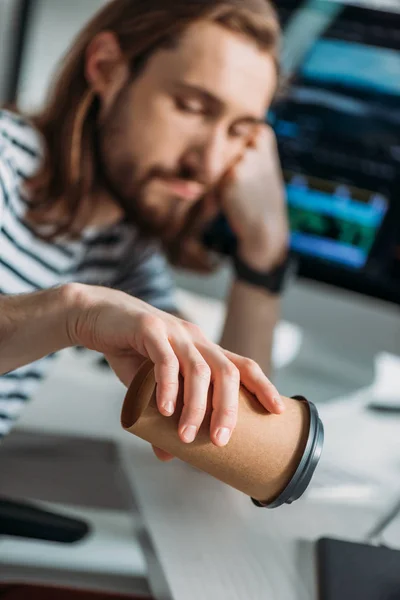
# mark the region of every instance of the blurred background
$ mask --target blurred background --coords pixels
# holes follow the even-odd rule
[[[400,497],[400,462],[398,428],[400,422],[400,122],[400,0],[276,0],[284,32],[283,73],[290,83],[284,98],[276,102],[267,117],[276,134],[285,181],[291,230],[291,246],[296,266],[284,296],[282,321],[277,330],[274,351],[275,381],[283,395],[301,393],[316,402],[326,422],[327,437],[324,461],[307,500],[327,507],[374,508],[381,517]],[[110,589],[131,590],[147,591],[147,567],[134,527],[140,527],[129,486],[120,468],[116,446],[120,442],[119,413],[123,389],[92,353],[67,350],[54,365],[53,372],[25,412],[16,432],[0,448],[0,489],[20,497],[33,497],[65,507],[95,524],[98,538],[94,535],[80,553],[54,547],[50,553],[42,546],[0,541],[0,559],[12,573],[20,573],[21,562],[51,581],[72,572],[80,583],[91,573],[108,579]],[[56,65],[83,24],[103,3],[99,0],[33,0],[26,2],[0,0],[0,103],[16,99],[19,108],[29,113],[41,108]],[[179,299],[188,314],[217,340],[223,322],[224,302],[232,276],[228,265],[209,278],[175,272]],[[19,476],[21,454],[28,473]],[[390,543],[400,548],[398,531]],[[77,437],[74,445],[69,443],[72,432]]]

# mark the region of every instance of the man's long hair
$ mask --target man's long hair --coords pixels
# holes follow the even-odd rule
[[[89,198],[98,178],[95,149],[96,131],[98,122],[99,100],[91,91],[85,76],[85,59],[87,48],[95,36],[103,31],[114,32],[123,54],[135,75],[145,68],[146,62],[155,51],[172,43],[191,24],[200,20],[206,20],[220,24],[251,39],[261,48],[269,52],[278,65],[279,26],[277,16],[269,0],[113,0],[97,13],[80,33],[65,58],[49,95],[47,104],[41,113],[32,119],[44,142],[44,159],[39,170],[27,183],[31,200],[30,204],[29,219],[35,226],[48,223],[49,211],[62,200],[65,218],[54,226],[47,237],[51,239],[60,235],[77,236],[87,224],[82,219],[81,202]],[[84,213],[90,215],[90,209]]]

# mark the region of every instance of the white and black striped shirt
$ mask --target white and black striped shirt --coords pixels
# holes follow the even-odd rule
[[[7,111],[0,111],[0,294],[7,295],[26,293],[71,281],[110,286],[123,290],[163,310],[176,311],[172,278],[165,259],[155,245],[141,241],[133,228],[125,223],[97,231],[91,228],[84,232],[80,240],[59,240],[55,243],[40,240],[24,221],[27,205],[23,189],[24,181],[36,171],[40,163],[42,149],[40,136],[24,119]],[[51,356],[0,377],[0,437],[8,433],[29,398],[45,375]]]

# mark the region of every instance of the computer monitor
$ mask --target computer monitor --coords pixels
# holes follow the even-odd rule
[[[400,304],[400,0],[373,0],[279,0],[276,4],[286,33],[284,55],[286,73],[290,73],[290,84],[283,98],[277,101],[270,117],[277,139],[286,184],[291,230],[291,247],[298,260],[300,276]]]
[[[373,359],[379,351],[396,352],[400,349],[398,307],[400,303],[400,0],[275,0],[284,31],[283,70],[289,81],[286,91],[276,102],[269,116],[276,135],[286,185],[291,232],[291,248],[297,258],[300,283],[288,290],[283,301],[283,318],[301,326],[303,334],[302,347],[294,363],[276,374],[276,380],[283,393],[304,393],[315,401],[348,395],[351,391],[367,385],[374,379]]]

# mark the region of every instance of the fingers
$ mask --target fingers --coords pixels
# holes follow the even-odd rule
[[[181,368],[184,379],[184,402],[178,430],[181,440],[187,443],[192,443],[195,439],[202,423],[206,412],[208,395],[211,379],[211,371],[210,367],[196,347],[189,344],[179,349],[178,351],[181,358]]]
[[[186,443],[192,443],[196,438],[206,413],[211,379],[214,383],[212,404],[213,410],[211,429],[211,439],[217,445],[222,446],[228,443],[237,420],[239,381],[239,371],[224,355],[218,346],[205,340],[204,336],[195,326],[182,322],[179,327],[175,324],[175,337],[171,336],[172,344],[168,338],[163,323],[158,317],[151,315],[144,324],[146,330],[144,346],[146,352],[155,365],[155,376],[157,384],[157,402],[160,412],[167,417],[175,412],[179,386],[179,371],[181,371],[184,379],[184,403],[178,429],[180,439]]]
[[[186,443],[193,443],[205,418],[210,394],[212,394],[212,411],[210,429],[210,436],[213,443],[221,448],[229,442],[237,422],[240,382],[256,396],[260,403],[270,412],[280,414],[285,408],[278,392],[255,362],[225,350],[205,339],[197,327],[177,319],[165,321],[155,314],[150,314],[145,317],[143,341],[144,351],[155,365],[155,376],[157,384],[157,404],[162,415],[169,416],[175,412],[179,388],[179,374],[182,373],[184,381],[183,406],[178,428],[179,438]],[[170,455],[161,451],[155,450],[157,456],[162,460],[170,460]]]
[[[267,378],[258,364],[250,359],[242,357],[224,349],[225,356],[239,369],[241,383],[246,387],[248,391],[255,395],[260,403],[271,413],[280,414],[285,410],[285,406],[278,391],[271,381]]]
[[[198,344],[195,351],[188,346],[183,353],[181,348],[177,350],[178,355],[182,355],[181,368],[184,378],[184,404],[179,425],[179,435],[184,442],[189,443],[194,441],[203,422],[207,409],[209,394],[212,393],[212,412],[210,430],[210,436],[213,443],[218,446],[225,446],[229,441],[237,422],[240,378],[238,369],[223,353],[219,346],[206,342]],[[211,381],[213,386],[210,392]]]
[[[215,345],[202,345],[199,349],[209,364],[211,369],[213,385],[212,400],[212,412],[210,428],[210,436],[213,443],[217,446],[222,447],[228,444],[237,423],[239,397],[240,379],[239,369],[225,356],[220,347]]]
[[[157,384],[157,404],[160,411],[164,416],[170,416],[175,412],[176,403],[179,387],[179,361],[169,341],[165,324],[157,315],[149,314],[142,319],[143,339],[144,351],[154,364],[155,379]]]

